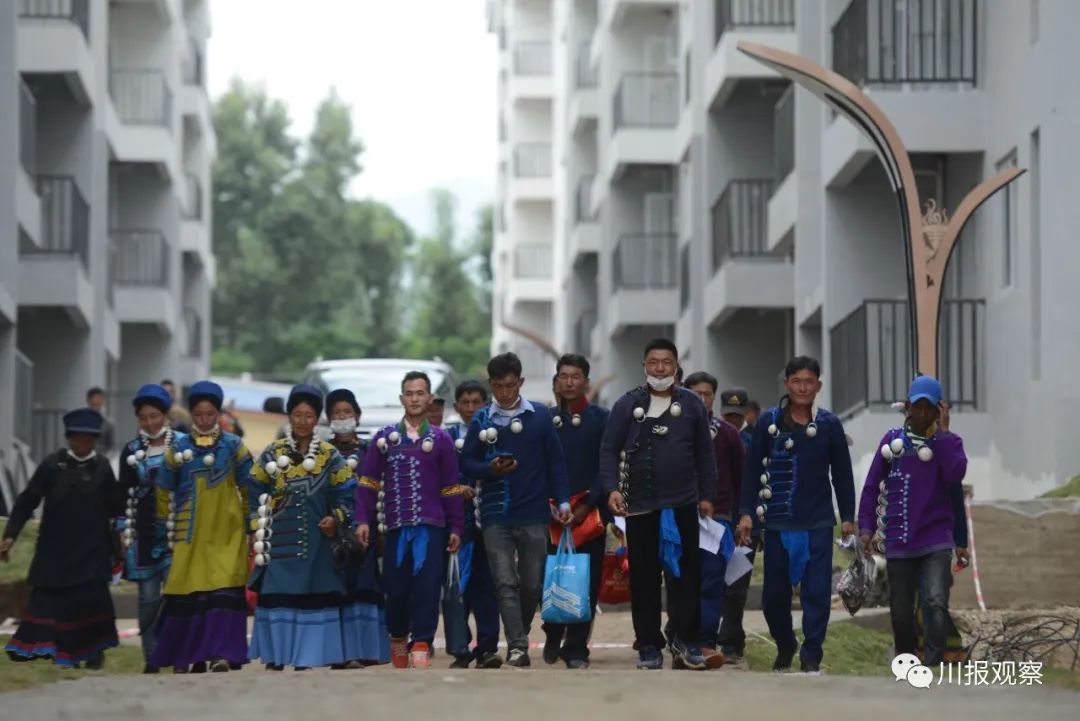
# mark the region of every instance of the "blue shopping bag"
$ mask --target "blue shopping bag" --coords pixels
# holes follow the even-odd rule
[[[547,556],[542,603],[542,620],[551,623],[567,624],[587,622],[591,619],[590,584],[590,555],[575,553],[571,533],[562,533],[555,555]]]

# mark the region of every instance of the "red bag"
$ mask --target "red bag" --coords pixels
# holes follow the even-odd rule
[[[598,509],[594,509],[580,524],[572,529],[572,537],[575,548],[579,548],[586,543],[595,539],[604,534],[605,528]],[[549,533],[552,545],[558,547],[564,527],[559,522],[554,522],[550,524]],[[589,494],[585,492],[570,498],[571,510],[576,509]]]
[[[626,553],[606,553],[603,559],[602,572],[598,596],[599,602],[609,605],[613,605],[629,603],[631,599],[630,588],[629,565]]]

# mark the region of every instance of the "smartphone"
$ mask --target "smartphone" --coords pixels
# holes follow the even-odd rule
[[[496,458],[500,460],[507,461],[513,461],[515,456],[513,452],[501,452],[497,454]]]

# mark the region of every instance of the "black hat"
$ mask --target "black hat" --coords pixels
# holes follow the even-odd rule
[[[334,390],[327,394],[326,399],[326,406],[328,414],[332,412],[335,405],[340,402],[348,402],[351,406],[358,418],[361,414],[361,409],[352,390],[341,388]]]
[[[434,405],[445,406],[446,402],[446,399],[438,396],[433,396],[429,402]]]
[[[721,405],[721,415],[734,414],[742,416],[746,415],[749,403],[749,396],[747,391],[742,388],[734,388],[723,391],[720,395]]]
[[[87,434],[101,436],[104,419],[99,412],[91,408],[86,407],[70,411],[63,416],[63,421],[65,428],[65,435],[69,437],[76,434]]]
[[[324,401],[322,393],[315,387],[309,384],[298,384],[291,389],[289,397],[287,401],[286,408],[287,413],[291,413],[300,402],[305,402],[313,407],[317,415],[321,415]]]

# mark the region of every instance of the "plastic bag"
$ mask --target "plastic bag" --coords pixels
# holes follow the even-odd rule
[[[876,566],[872,557],[858,551],[852,562],[843,573],[837,584],[836,589],[849,613],[853,616],[862,607],[873,588],[876,570]]]
[[[443,585],[442,607],[445,639],[448,653],[455,656],[467,655],[469,642],[466,616],[464,602],[461,589],[461,574],[457,552],[450,554],[446,577],[446,581]]]
[[[590,555],[583,553],[575,553],[571,534],[563,533],[555,554],[547,556],[546,563],[541,616],[543,621],[551,623],[568,624],[587,622],[591,619],[590,588]]]
[[[628,561],[625,549],[620,552],[604,554],[602,572],[598,594],[599,602],[609,605],[615,605],[629,603],[631,599]]]

